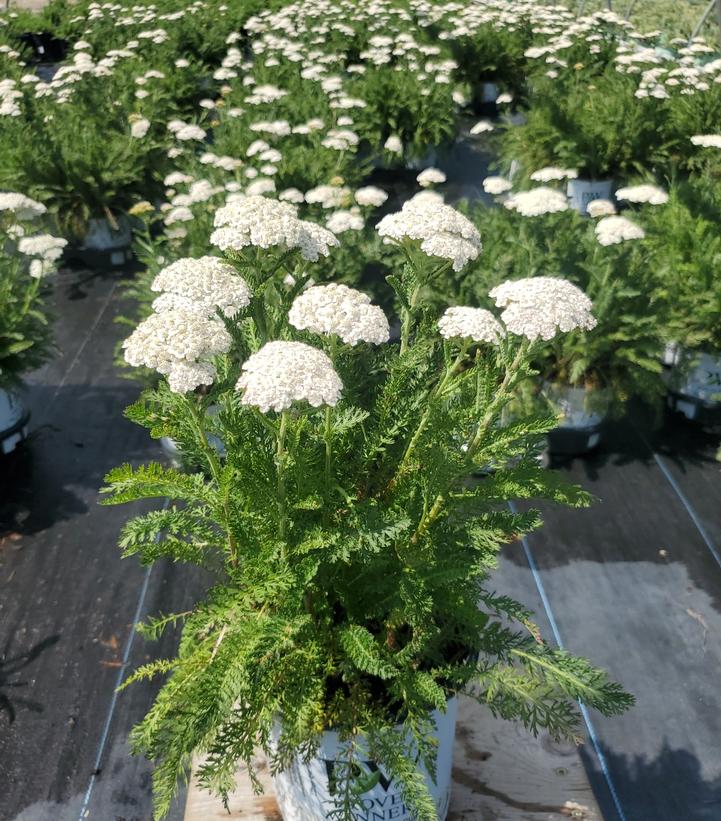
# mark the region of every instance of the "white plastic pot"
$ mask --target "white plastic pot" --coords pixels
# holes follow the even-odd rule
[[[613,180],[592,180],[576,179],[568,181],[567,188],[567,192],[570,206],[582,215],[586,215],[589,203],[598,199],[610,199],[613,185]]]
[[[82,250],[86,251],[107,253],[111,264],[116,265],[121,265],[128,261],[128,254],[132,239],[132,234],[129,221],[123,214],[116,219],[117,231],[111,224],[107,218],[93,218],[89,220],[88,229],[83,241]]]
[[[601,439],[601,429],[609,402],[607,393],[600,391],[590,391],[583,387],[578,388],[556,383],[543,383],[543,395],[560,417],[558,427],[548,433],[549,452],[569,455],[586,453],[597,446]]]
[[[0,388],[0,453],[7,454],[13,451],[17,445],[27,437],[27,425],[29,414],[17,394]]]
[[[721,422],[721,355],[704,352],[684,352],[680,354],[671,374],[671,391],[669,395],[669,406],[684,415],[690,420],[716,423]]]
[[[336,732],[325,732],[322,737],[318,755],[307,763],[298,758],[287,769],[273,777],[275,793],[284,821],[327,821],[336,803],[334,799],[334,770],[344,749]],[[436,782],[423,770],[427,785],[435,802],[439,821],[444,821],[447,815],[450,801],[452,761],[458,703],[457,698],[450,698],[445,714],[434,710],[432,717],[436,725],[437,751]],[[411,821],[413,816],[403,801],[398,786],[393,778],[381,771],[375,786],[362,795],[363,810],[356,811],[356,821],[389,821],[396,819]],[[365,760],[361,754],[358,765],[369,775],[379,772],[379,768],[373,761]],[[278,726],[275,735],[276,741],[280,730]],[[396,731],[403,732],[402,724]]]

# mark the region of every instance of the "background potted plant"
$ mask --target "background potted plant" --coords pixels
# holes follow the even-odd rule
[[[639,223],[617,215],[611,202],[600,201],[590,208],[597,221],[589,223],[566,205],[565,196],[559,191],[542,185],[529,191],[506,195],[505,208],[477,206],[471,214],[487,240],[485,252],[454,282],[455,295],[445,291],[448,300],[489,304],[484,294],[504,280],[525,276],[546,278],[562,275],[592,298],[597,325],[591,330],[560,335],[538,350],[535,364],[540,377],[528,386],[522,400],[532,404],[539,400],[559,416],[559,426],[548,436],[551,453],[580,454],[599,444],[602,422],[611,409],[619,410],[630,397],[639,397],[654,406],[664,392],[659,355],[664,346],[669,300],[657,259],[662,258],[663,250],[642,240],[645,234]]]
[[[664,334],[669,366],[670,364],[668,405],[693,420],[704,422],[718,422],[721,418],[721,281],[718,273],[721,266],[721,239],[718,235],[718,221],[721,217],[721,201],[718,183],[707,177],[698,181],[691,180],[672,186],[669,203],[663,209],[652,209],[645,218],[649,243],[656,247],[660,281],[667,295],[668,303],[667,323]]]
[[[626,180],[631,176],[651,169],[666,158],[666,146],[658,140],[660,118],[658,101],[636,98],[637,80],[610,67],[598,76],[581,69],[568,71],[561,77],[536,77],[533,82],[526,123],[506,129],[500,150],[506,165],[516,159],[523,179],[528,177],[533,171],[548,166],[576,169],[578,176],[567,183],[572,207],[585,214],[588,203],[595,199],[608,199],[612,193],[614,180]]]
[[[164,155],[162,144],[148,132],[150,121],[129,117],[129,110],[116,101],[108,101],[108,90],[98,77],[82,80],[82,88],[75,91],[72,104],[43,98],[24,100],[28,117],[4,118],[1,180],[8,184],[12,181],[43,201],[57,226],[73,245],[73,252],[92,262],[100,255],[105,263],[121,264],[127,260],[131,237],[126,212],[141,191],[150,196],[158,187],[156,172],[162,171]],[[144,128],[138,131],[137,122]]]
[[[23,374],[43,364],[53,350],[52,332],[44,304],[46,293],[45,278],[55,270],[55,262],[62,252],[65,241],[46,234],[34,233],[33,222],[46,211],[43,205],[21,194],[8,192],[0,194],[0,453],[9,453],[27,434],[28,413],[23,405],[19,392]]]
[[[563,280],[525,300],[526,283],[517,283],[500,316],[474,307],[440,313],[423,300],[428,285],[451,266],[459,269],[481,251],[478,232],[460,213],[424,198],[381,220],[377,230],[404,255],[389,283],[396,293],[401,329],[399,343],[389,343],[389,320],[360,291],[337,285],[307,287],[314,260],[329,253],[338,241],[318,225],[299,220],[292,206],[255,196],[219,209],[210,243],[224,252],[225,262],[186,261],[177,277],[166,277],[167,298],[133,333],[124,346],[129,363],[154,368],[166,376],[127,412],[155,436],[171,435],[198,470],[188,475],[156,464],[118,467],[107,476],[107,504],[167,496],[171,506],[129,520],[120,539],[124,552],[149,563],[164,557],[206,566],[215,574],[215,585],[190,612],[151,619],[143,630],[151,636],[180,621],[184,631],[178,656],[141,667],[129,681],[170,674],[152,709],[133,732],[133,748],[155,760],[156,814],[162,817],[195,752],[204,755],[197,774],[202,785],[227,798],[239,760],[250,764],[257,745],[268,755],[285,819],[345,819],[390,797],[423,821],[446,817],[456,694],[466,692],[496,713],[563,737],[575,732],[574,698],[611,715],[628,707],[631,698],[587,662],[545,645],[524,606],[489,591],[488,577],[501,544],[540,524],[536,512],[512,513],[504,503],[513,498],[550,498],[566,504],[586,505],[588,496],[537,465],[539,439],[556,421],[538,414],[499,425],[505,407],[528,375],[539,335],[593,325],[587,298]],[[477,484],[467,482],[476,467],[491,464],[497,469]],[[222,453],[209,443],[209,434],[224,443]]]

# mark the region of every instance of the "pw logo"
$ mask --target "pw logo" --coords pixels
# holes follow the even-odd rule
[[[353,770],[352,775],[359,780],[358,792],[365,793],[370,791],[380,784],[384,791],[387,792],[393,780],[393,777],[388,778],[380,769],[376,763],[372,761],[367,761],[352,765]],[[336,773],[336,766],[339,762],[335,760],[324,759],[329,788],[328,787],[329,795],[333,796],[337,794],[338,781]]]

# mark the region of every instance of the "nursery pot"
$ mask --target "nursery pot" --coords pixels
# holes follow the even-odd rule
[[[32,32],[27,32],[18,36],[18,40],[30,47],[33,51],[33,57],[36,62],[49,62],[54,63],[59,62],[65,59],[69,45],[67,40],[58,38],[49,32],[45,31],[36,33]]]
[[[472,98],[471,102],[473,110],[476,114],[484,114],[488,116],[496,116],[498,112],[498,107],[495,101],[499,95],[499,88],[495,83],[487,81],[483,81],[472,84]]]
[[[116,219],[117,230],[107,218],[91,218],[88,223],[88,229],[79,250],[81,255],[89,261],[102,261],[111,265],[123,265],[131,259],[130,247],[132,236],[129,219],[124,215],[120,215]]]
[[[288,768],[273,777],[275,793],[284,821],[325,821],[333,817],[335,780],[334,771],[344,748],[336,731],[323,732],[316,756],[307,762],[297,757]],[[436,805],[439,821],[443,821],[447,816],[450,798],[452,761],[458,701],[455,697],[448,700],[446,713],[435,711],[431,714],[436,728],[434,735],[437,741],[436,781],[421,767],[426,783]],[[387,774],[374,762],[364,757],[362,751],[356,762],[369,777],[378,773],[377,784],[362,794],[362,809],[355,810],[354,821],[389,821],[396,819],[411,821],[413,817],[409,808],[404,804],[399,787],[393,777]],[[277,724],[272,742],[277,741],[281,728]],[[403,725],[397,725],[396,732],[404,732]]]
[[[704,424],[721,424],[721,355],[704,352],[682,352],[671,373],[670,387],[667,401],[670,408],[684,415],[687,419]]]
[[[17,445],[27,437],[27,426],[30,414],[25,408],[17,393],[0,388],[0,453],[7,454],[13,451]]]
[[[567,188],[567,192],[570,202],[570,206],[582,215],[586,215],[589,203],[598,199],[610,199],[613,185],[613,181],[609,179],[605,180],[594,180],[576,179],[568,181]]]
[[[585,454],[597,446],[601,440],[601,429],[609,402],[605,392],[581,387],[576,388],[563,384],[546,382],[543,387],[542,393],[549,403],[560,415],[559,425],[547,434],[548,448],[550,455],[565,455],[569,456]]]

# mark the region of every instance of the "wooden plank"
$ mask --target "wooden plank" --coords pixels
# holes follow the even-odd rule
[[[536,739],[517,724],[493,718],[487,710],[468,698],[462,698],[459,710],[453,773],[454,782],[448,821],[560,821],[571,818],[600,821],[602,817],[594,798],[576,747],[571,744],[557,744],[545,736]],[[263,758],[258,757],[259,774],[265,793],[259,796],[254,795],[247,774],[241,769],[238,774],[236,791],[231,799],[229,816],[218,800],[190,783],[184,821],[219,821],[236,818],[246,821],[283,821],[273,794],[268,768]]]

